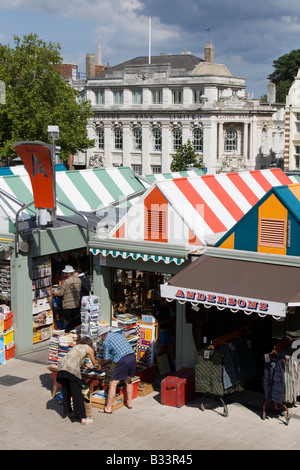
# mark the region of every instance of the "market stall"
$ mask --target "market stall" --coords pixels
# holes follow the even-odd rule
[[[216,248],[208,248],[206,253],[199,256],[188,266],[161,287],[161,296],[170,301],[176,300],[185,306],[187,311],[191,313],[195,327],[194,338],[198,353],[198,360],[195,365],[196,391],[221,397],[246,388],[266,393],[266,371],[271,363],[279,364],[279,358],[283,360],[280,378],[292,388],[282,387],[278,403],[295,402],[300,394],[300,371],[298,363],[294,363],[295,341],[300,338],[300,293],[298,280],[300,264],[299,258],[295,257],[246,252]],[[275,382],[270,380],[267,399],[273,401]]]

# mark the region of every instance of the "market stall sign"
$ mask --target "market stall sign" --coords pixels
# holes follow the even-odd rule
[[[175,299],[181,302],[190,302],[196,305],[199,304],[203,304],[207,307],[215,306],[220,309],[227,308],[234,310],[242,310],[249,314],[255,312],[261,315],[271,315],[277,317],[285,317],[286,311],[286,305],[282,303],[259,299],[250,298],[228,294],[203,291],[184,288],[165,284],[160,286],[161,288],[161,296],[165,298],[174,300]]]
[[[54,177],[55,173],[53,170],[53,161],[50,149],[50,146],[42,142],[17,142],[12,144],[15,150],[21,159],[27,171],[31,181],[34,199],[35,208],[46,208],[51,209],[55,208],[55,194]]]

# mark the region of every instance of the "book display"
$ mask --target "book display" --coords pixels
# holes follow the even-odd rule
[[[51,290],[52,282],[52,277],[51,260],[49,256],[40,257],[33,260],[32,273],[32,286],[33,308],[33,344],[50,339],[52,331],[53,319]]]

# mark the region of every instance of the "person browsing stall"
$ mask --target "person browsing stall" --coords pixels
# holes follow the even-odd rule
[[[68,353],[62,358],[58,365],[57,380],[62,386],[63,400],[63,411],[65,417],[70,417],[73,411],[74,410],[73,416],[81,421],[82,424],[90,424],[93,420],[91,417],[87,418],[82,390],[82,378],[80,369],[84,362],[86,357],[89,356],[94,367],[100,370],[101,366],[95,358],[94,351],[92,347],[92,340],[88,337],[83,337],[76,345],[72,347]],[[73,409],[72,411],[71,402],[71,398],[73,398]],[[86,367],[91,367],[88,363]]]
[[[76,276],[81,280],[82,284],[80,295],[81,300],[83,296],[89,296],[91,291],[91,285],[89,277],[78,267],[76,267],[75,270],[75,276]]]
[[[62,313],[65,332],[70,332],[72,329],[81,324],[80,309],[80,294],[82,286],[81,280],[75,275],[75,271],[73,267],[67,264],[62,272],[67,276],[63,283],[58,290],[53,291],[53,294],[57,296],[62,296]]]
[[[116,389],[120,380],[126,381],[126,388],[127,400],[126,405],[130,410],[132,407],[132,402],[133,386],[131,379],[135,376],[136,366],[136,357],[133,349],[123,334],[119,333],[113,333],[110,327],[104,326],[100,326],[98,333],[103,342],[103,358],[99,360],[101,365],[104,365],[111,361],[115,363],[116,365],[113,370],[112,375],[112,379],[110,382],[107,403],[104,409],[98,410],[101,412],[112,414],[112,406],[113,400],[116,394]]]

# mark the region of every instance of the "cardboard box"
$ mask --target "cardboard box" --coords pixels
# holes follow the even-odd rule
[[[100,390],[95,392],[93,392],[90,396],[90,401],[93,407],[100,408],[104,408],[107,403],[107,397],[102,395]],[[124,400],[122,395],[119,395],[114,398],[112,406],[112,411],[114,411],[124,406]]]
[[[154,390],[153,386],[151,383],[141,382],[140,383],[138,386],[138,396],[145,396],[153,392]]]

